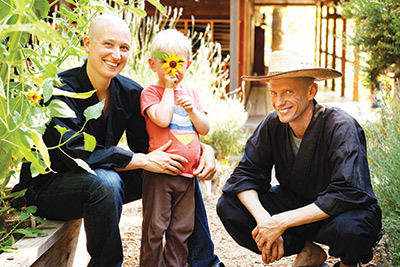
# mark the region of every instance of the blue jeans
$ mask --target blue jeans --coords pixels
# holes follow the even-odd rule
[[[87,249],[91,257],[90,266],[101,266],[108,267],[121,266],[123,261],[123,253],[119,225],[123,204],[140,199],[142,194],[142,172],[138,170],[118,173],[111,170],[97,169],[95,175],[86,172],[58,174],[52,181],[42,181],[38,180],[30,187],[26,194],[28,204],[38,206],[37,214],[42,217],[55,220],[70,220],[83,218],[87,240]],[[219,261],[214,252],[213,244],[210,236],[206,214],[199,187],[196,179],[195,199],[196,203],[195,214],[195,224],[194,231],[189,240],[189,265],[195,267],[207,267]]]

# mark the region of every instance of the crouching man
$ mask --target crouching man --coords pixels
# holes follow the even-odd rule
[[[217,212],[229,234],[241,245],[261,255],[264,263],[268,264],[287,256],[297,254],[292,266],[328,266],[324,262],[327,257],[325,251],[316,243],[329,245],[329,254],[340,259],[334,267],[355,266],[359,263],[368,263],[373,257],[372,249],[379,239],[381,228],[381,213],[371,183],[367,157],[365,134],[357,121],[341,109],[328,107],[318,103],[314,100],[319,86],[314,82],[340,77],[341,73],[332,69],[322,68],[309,68],[294,51],[277,51],[271,54],[268,76],[243,76],[244,80],[268,82],[274,111],[261,122],[247,142],[243,157],[223,188],[223,193],[217,204]],[[274,165],[278,186],[271,186],[271,171]]]

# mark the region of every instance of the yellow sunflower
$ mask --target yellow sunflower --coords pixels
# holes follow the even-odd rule
[[[166,53],[163,57],[163,60],[167,61],[162,65],[162,68],[166,68],[168,69],[164,72],[166,73],[173,72],[171,73],[175,76],[177,70],[182,73],[183,73],[183,66],[181,66],[185,64],[185,62],[180,60],[183,58],[183,55],[176,56],[174,51],[172,54],[173,55],[167,54]]]
[[[35,106],[37,101],[41,101],[39,100],[43,99],[41,96],[36,93],[38,92],[32,92],[28,94],[29,99],[32,103],[33,101],[33,106]]]

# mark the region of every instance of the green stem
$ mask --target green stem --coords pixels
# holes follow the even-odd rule
[[[50,8],[54,5],[60,1],[58,0],[51,2],[49,6],[50,6]]]
[[[8,232],[8,233],[4,235],[2,239],[1,238],[0,243],[2,242],[14,232],[22,223],[22,221],[18,220],[17,224],[13,227],[13,229]]]
[[[87,121],[86,121],[80,130],[73,134],[72,136],[62,143],[61,142],[62,135],[60,138],[60,142],[57,146],[49,147],[48,146],[48,150],[52,150],[58,148],[60,148],[61,151],[61,148],[59,147],[61,147],[67,143],[76,136],[77,136],[82,133],[84,128],[87,123]]]
[[[57,65],[55,66],[60,66],[69,56],[69,54],[65,48],[63,48],[63,53],[64,55],[60,58],[62,59],[57,59],[53,64]],[[81,28],[81,30],[75,35],[80,36],[81,36],[85,28],[89,23],[95,15],[94,13],[86,22]],[[78,46],[80,43],[82,39],[79,36],[78,39],[74,45],[74,46]]]
[[[7,84],[6,101],[7,105],[6,108],[5,121],[8,126],[8,117],[10,113],[9,109],[10,95],[10,67],[8,63],[5,65],[7,65],[7,69],[9,69],[8,73],[7,74]]]
[[[4,138],[7,138],[8,136],[16,131],[23,126],[23,124],[28,116],[30,111],[32,107],[31,105],[25,114],[20,124],[15,127],[14,129],[10,130],[8,127],[7,120],[6,123],[8,131],[1,136],[0,137],[1,140],[6,141]],[[6,117],[7,119],[7,116]]]

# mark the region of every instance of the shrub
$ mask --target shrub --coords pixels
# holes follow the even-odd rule
[[[367,82],[373,90],[378,87],[378,77],[382,74],[390,72],[394,73],[394,78],[400,78],[400,24],[400,6],[398,0],[379,0],[375,1],[367,0],[355,0],[345,1],[341,0],[341,4],[343,7],[342,13],[345,18],[353,19],[357,26],[354,33],[350,38],[350,43],[356,47],[360,52],[364,52],[367,56],[366,65]]]
[[[383,226],[386,237],[384,240],[384,245],[386,252],[388,264],[391,266],[400,266],[400,223],[399,219],[400,215],[400,135],[399,127],[400,123],[400,99],[386,96],[381,104],[380,119],[376,122],[371,122],[364,126],[368,142],[369,159],[371,175],[377,197],[383,213]]]

